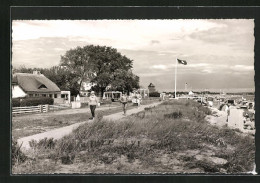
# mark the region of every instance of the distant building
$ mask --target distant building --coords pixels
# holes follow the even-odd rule
[[[195,94],[191,91],[187,94],[189,95],[193,95]]]
[[[151,82],[148,86],[149,93],[157,92],[156,91],[155,86],[154,86]]]
[[[91,83],[90,81],[83,81],[81,85],[80,91],[80,95],[83,96],[88,96],[88,95],[90,92],[92,87],[96,85],[95,83]]]
[[[42,97],[61,98],[61,92],[58,86],[38,71],[33,71],[33,73],[19,73],[13,74],[12,83],[12,98],[16,98],[28,96],[31,97],[37,97],[41,96]]]

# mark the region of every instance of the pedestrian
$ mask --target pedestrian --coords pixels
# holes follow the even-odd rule
[[[138,109],[141,104],[142,97],[141,94],[137,93],[137,97]]]
[[[228,122],[228,118],[230,115],[230,106],[231,105],[227,104],[226,113],[227,111],[227,118],[226,122]]]
[[[94,91],[91,91],[89,99],[89,104],[92,116],[92,117],[88,119],[94,120],[95,116],[95,111],[96,107],[98,104],[98,100],[96,96]]]
[[[127,95],[124,93],[123,93],[120,99],[121,104],[122,103],[124,115],[126,115],[127,99]]]

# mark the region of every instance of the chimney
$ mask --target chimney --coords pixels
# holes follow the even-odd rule
[[[40,75],[41,74],[40,71],[34,70],[33,73],[35,75]]]

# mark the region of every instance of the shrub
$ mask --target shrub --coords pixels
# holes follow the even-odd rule
[[[43,139],[42,139],[38,142],[34,140],[30,141],[29,143],[30,147],[35,148],[40,148],[49,149],[53,149],[55,147],[56,141],[52,138],[49,139],[45,138]]]
[[[60,157],[62,165],[63,164],[73,164],[73,162],[75,158],[75,154],[65,154]]]
[[[45,97],[34,97],[30,98],[27,98],[21,99],[20,104],[21,107],[26,106],[33,106],[42,105],[46,104],[53,105],[54,101],[54,99],[53,98]]]
[[[160,97],[160,93],[156,92],[153,92],[149,94],[149,97]]]
[[[13,139],[12,142],[12,165],[19,164],[19,163],[23,163],[27,158],[27,157],[21,150],[20,151],[21,145],[19,146],[16,140]]]
[[[168,114],[164,114],[164,118],[175,118],[173,119],[181,118],[183,116],[181,111],[177,111],[179,112],[175,112]]]
[[[88,103],[81,103],[81,108],[85,108],[88,107]]]
[[[212,111],[208,108],[203,106],[199,106],[198,108],[200,112],[201,111],[207,115],[211,115],[212,113]]]
[[[20,99],[14,98],[16,99],[12,99],[12,107],[20,107]]]

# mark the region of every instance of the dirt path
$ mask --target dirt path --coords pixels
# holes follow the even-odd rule
[[[70,134],[73,130],[74,129],[87,122],[94,122],[91,120],[83,122],[82,122],[56,129],[45,132],[38,134],[21,138],[17,140],[19,145],[21,145],[21,149],[26,150],[28,150],[30,147],[29,143],[31,140],[35,140],[38,141],[45,138],[52,138],[56,140],[62,138],[62,137]],[[143,105],[137,108],[131,109],[127,111],[127,115],[125,116],[124,117],[123,112],[121,112],[105,116],[104,115],[104,119],[113,120],[117,120],[135,113],[137,113],[143,110],[144,110],[145,107],[152,107],[157,105],[161,103],[162,102],[159,102],[150,104],[146,105]],[[73,110],[74,113],[77,110]],[[99,109],[103,109],[105,108],[101,108]]]

